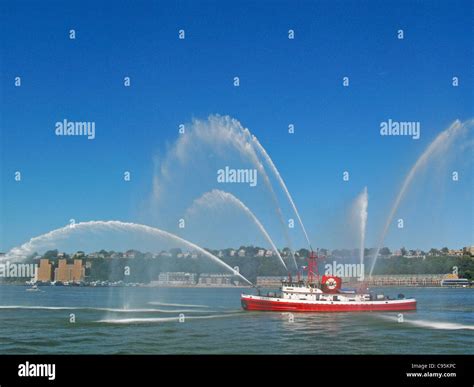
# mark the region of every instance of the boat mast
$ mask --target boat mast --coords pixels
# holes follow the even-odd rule
[[[312,250],[308,256],[308,283],[310,284],[314,283],[315,284],[319,283],[319,272],[317,263],[318,257],[318,255],[313,251]]]

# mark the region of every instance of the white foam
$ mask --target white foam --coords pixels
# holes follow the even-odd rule
[[[155,302],[151,301],[153,302],[148,302],[149,304],[154,305],[165,306],[180,307],[184,307],[203,308],[209,308],[209,306],[205,305],[187,304],[173,303]]]
[[[176,317],[154,318],[137,318],[115,319],[105,319],[96,321],[100,323],[119,324],[125,324],[148,323],[159,323],[164,322],[179,321],[181,317],[177,316]],[[238,315],[242,315],[242,313],[230,313],[226,314],[217,315],[197,316],[185,316],[183,321],[192,320],[207,319],[222,318],[234,316]]]
[[[188,309],[182,309],[180,310],[176,309],[172,310],[168,309],[144,308],[133,308],[129,309],[119,308],[95,307],[83,307],[61,306],[35,306],[13,305],[1,305],[0,309],[14,309],[37,310],[86,310],[101,311],[123,313],[191,313],[196,312],[196,310]]]
[[[470,325],[457,323],[440,321],[426,320],[410,320],[405,317],[400,325],[407,324],[418,327],[434,329],[445,330],[463,330],[461,329],[470,330],[474,330],[474,325]],[[397,316],[377,315],[383,319],[393,321],[398,321]]]
[[[405,320],[405,322],[411,324],[415,326],[429,328],[444,330],[459,330],[463,329],[470,330],[474,330],[474,325],[469,325],[456,323],[446,322],[439,322],[424,320]]]

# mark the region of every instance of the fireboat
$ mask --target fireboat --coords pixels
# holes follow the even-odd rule
[[[329,275],[323,275],[320,281],[317,264],[318,256],[312,251],[308,257],[307,275],[306,282],[299,274],[295,282],[289,273],[288,279],[283,280],[280,293],[269,293],[265,295],[261,295],[258,289],[258,295],[241,294],[241,304],[243,309],[249,311],[320,312],[343,312],[406,311],[416,310],[416,299],[406,297],[400,293],[395,300],[382,294],[375,294],[367,291],[345,290],[341,289],[342,281],[340,277]]]

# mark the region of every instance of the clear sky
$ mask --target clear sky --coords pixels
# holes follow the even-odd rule
[[[1,74],[1,175],[0,251],[5,251],[34,237],[67,224],[71,217],[78,221],[115,219],[171,227],[175,219],[158,222],[146,216],[146,204],[152,191],[154,161],[178,138],[177,125],[214,114],[231,115],[254,133],[273,158],[295,199],[315,247],[341,247],[348,243],[342,235],[348,207],[366,185],[369,193],[368,245],[374,245],[404,176],[429,143],[456,119],[466,120],[473,117],[473,52],[472,1],[226,1],[130,1],[124,2],[2,1],[0,5]],[[446,169],[428,168],[409,191],[396,216],[405,218],[404,230],[391,229],[385,243],[392,248],[460,247],[473,243],[472,132],[468,152],[455,149]],[[55,123],[64,119],[96,122],[96,139],[55,136]],[[379,125],[389,119],[421,122],[421,138],[380,136]],[[212,248],[252,243],[252,238],[240,238],[238,230],[230,236],[210,228],[209,234],[195,234],[196,241]],[[293,231],[294,246],[305,247],[301,232]],[[276,227],[268,226],[280,247],[285,243]],[[451,179],[451,170],[460,171],[460,180],[454,184]],[[132,171],[132,181],[124,183],[123,171]],[[349,183],[341,179],[345,169],[351,173]],[[344,75],[350,78],[350,87],[341,86]],[[186,39],[178,40],[179,29],[185,29]],[[459,87],[452,87],[452,76],[459,77]],[[123,78],[131,77],[131,87],[124,87]],[[295,124],[295,134],[287,133],[289,123]],[[20,183],[14,180],[16,170],[23,174]],[[240,77],[240,87],[233,87],[233,77]],[[69,39],[69,30],[76,30],[76,40]],[[288,29],[295,30],[295,39],[288,39]],[[399,29],[404,30],[404,39],[396,39]],[[15,87],[16,76],[21,77],[21,87]]]

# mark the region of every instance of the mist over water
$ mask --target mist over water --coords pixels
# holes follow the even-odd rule
[[[236,197],[230,193],[219,190],[213,190],[210,192],[206,193],[199,198],[195,200],[191,207],[187,211],[187,216],[193,215],[201,208],[215,208],[220,205],[225,204],[234,205],[245,213],[254,223],[260,231],[278,257],[280,261],[286,270],[288,269],[285,263],[273,241],[263,225],[249,208],[241,201]]]
[[[473,126],[474,120],[471,119],[464,122],[456,120],[446,129],[439,134],[428,146],[420,156],[408,172],[394,201],[386,220],[385,224],[378,242],[377,247],[371,267],[369,275],[372,275],[379,253],[391,224],[400,204],[406,195],[408,190],[418,174],[420,173],[429,165],[443,160],[444,156],[453,151],[457,141],[461,139]]]

